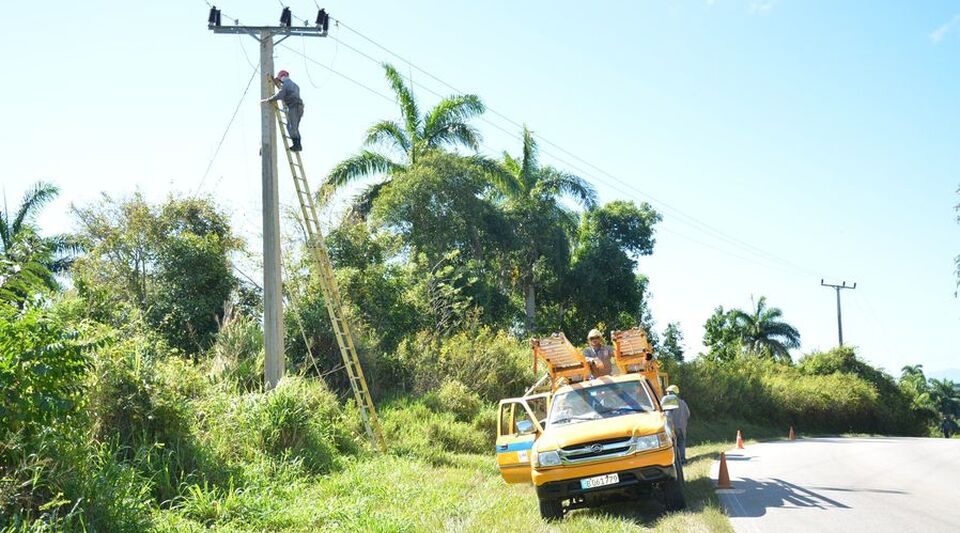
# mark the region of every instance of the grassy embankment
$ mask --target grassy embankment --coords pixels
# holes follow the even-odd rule
[[[171,511],[159,511],[155,524],[162,530],[198,530],[208,526],[220,531],[257,531],[264,530],[309,531],[336,529],[348,531],[612,531],[636,530],[655,531],[731,531],[730,524],[718,504],[709,475],[710,466],[720,451],[731,448],[737,425],[729,422],[693,424],[691,437],[702,442],[687,449],[690,462],[686,469],[688,510],[667,515],[658,501],[626,501],[570,512],[561,523],[547,523],[540,519],[535,494],[530,486],[508,485],[501,480],[492,453],[433,453],[421,447],[419,451],[358,458],[347,463],[342,470],[316,478],[275,479],[260,489],[210,495],[199,490]],[[408,407],[384,408],[383,416],[389,434],[396,430],[396,422],[410,415]],[[745,434],[771,438],[782,433],[744,424]],[[398,447],[409,451],[419,446],[406,442]]]

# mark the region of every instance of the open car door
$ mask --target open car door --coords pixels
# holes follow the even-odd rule
[[[498,466],[504,480],[508,483],[531,483],[530,456],[532,446],[543,430],[547,415],[551,393],[542,393],[525,397],[505,399],[499,402],[496,448]]]

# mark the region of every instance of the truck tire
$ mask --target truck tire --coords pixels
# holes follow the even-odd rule
[[[677,478],[666,481],[662,484],[662,488],[665,508],[669,511],[679,511],[686,508],[685,497],[683,493],[684,478],[682,467],[679,460],[675,460],[674,466],[677,473]]]
[[[561,501],[557,500],[543,499],[539,499],[539,508],[542,519],[549,521],[560,520],[564,516],[563,507]]]

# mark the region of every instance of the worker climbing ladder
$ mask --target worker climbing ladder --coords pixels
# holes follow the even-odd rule
[[[306,176],[300,152],[291,151],[291,139],[286,132],[286,111],[274,101],[277,120],[294,183],[307,237],[307,247],[321,283],[324,300],[340,350],[345,368],[368,436],[373,446],[382,451],[386,451],[386,446],[371,395],[364,376],[352,332],[329,255],[319,226],[315,205]]]

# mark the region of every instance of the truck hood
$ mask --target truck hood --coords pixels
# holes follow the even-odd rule
[[[652,411],[609,418],[548,427],[537,441],[537,450],[546,451],[605,439],[628,438],[634,436],[654,435],[665,430],[665,418],[660,411]]]

